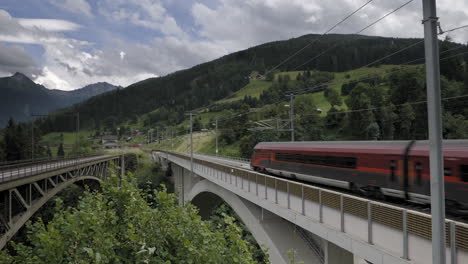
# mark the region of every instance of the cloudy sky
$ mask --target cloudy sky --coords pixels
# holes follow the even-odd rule
[[[0,76],[7,76],[20,71],[37,82],[51,89],[73,90],[88,84],[103,81],[124,86],[150,77],[166,75],[171,72],[205,62],[229,53],[274,40],[282,40],[310,33],[322,33],[345,16],[368,0],[335,0],[331,1],[315,0],[0,0]],[[404,37],[422,37],[421,12],[421,0],[416,0],[362,34]],[[375,0],[331,33],[354,33],[381,16],[409,0]],[[442,28],[447,29],[468,24],[468,0],[438,0],[438,12]],[[468,43],[468,28],[449,34],[456,42]]]

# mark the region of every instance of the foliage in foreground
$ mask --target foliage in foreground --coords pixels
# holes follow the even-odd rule
[[[46,224],[40,220],[33,224],[28,224],[28,244],[12,244],[12,255],[4,251],[0,253],[0,263],[255,263],[252,256],[250,244],[241,238],[241,229],[234,223],[232,217],[225,217],[225,229],[216,229],[208,222],[202,221],[195,208],[190,204],[183,207],[177,205],[176,197],[163,191],[153,193],[152,199],[147,199],[132,181],[122,180],[122,187],[118,186],[118,178],[113,178],[111,182],[103,184],[102,192],[98,193],[86,192],[76,208],[64,209],[61,201],[57,201],[57,210],[52,221]],[[145,200],[154,200],[156,205],[148,204]]]

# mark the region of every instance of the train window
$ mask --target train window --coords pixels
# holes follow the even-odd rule
[[[444,168],[444,176],[452,176],[452,172],[451,168]]]
[[[320,165],[336,167],[351,168],[356,168],[356,158],[352,157],[344,157],[324,156],[308,155],[298,154],[276,153],[275,158],[280,161],[291,162]]]
[[[418,185],[422,185],[422,164],[419,162],[417,162],[415,166],[416,173],[417,177],[417,183]]]
[[[394,182],[395,180],[396,182],[395,172],[396,168],[396,164],[395,160],[391,160],[390,163],[390,181]]]
[[[468,182],[468,165],[461,165],[460,168],[460,177],[463,182]]]

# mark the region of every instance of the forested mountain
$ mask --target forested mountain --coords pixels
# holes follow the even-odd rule
[[[50,90],[41,85],[36,84],[26,76],[20,73],[17,73],[10,77],[0,78],[0,92],[2,95],[0,98],[0,127],[5,126],[9,118],[11,117],[18,121],[26,121],[32,119],[31,114],[45,114],[50,111],[69,106],[88,99],[99,94],[114,90],[119,87],[106,83],[98,83],[89,85],[80,89],[72,91]]]
[[[316,39],[319,35],[306,35],[301,37],[288,40],[268,43],[230,54],[210,62],[205,63],[158,78],[153,78],[131,85],[125,89],[120,89],[93,98],[71,108],[63,110],[66,112],[80,111],[82,127],[92,128],[112,127],[123,121],[130,120],[136,121],[137,117],[142,114],[159,109],[160,119],[165,121],[169,124],[176,124],[184,120],[184,112],[200,107],[205,106],[214,101],[227,96],[245,86],[249,81],[248,76],[253,71],[258,71],[261,75],[275,66],[308,43]],[[420,41],[420,39],[406,39],[364,36],[360,35],[343,35],[333,34],[322,37],[299,55],[278,67],[277,71],[306,70],[315,70],[333,72],[344,71],[363,66],[403,48]],[[380,61],[375,66],[386,64],[401,64],[407,62],[414,64],[421,63],[424,56],[424,49],[422,43],[396,55]],[[74,125],[67,122],[62,122],[65,118],[50,119],[43,128],[44,131],[54,131],[72,130]],[[454,78],[463,74],[453,70],[453,65],[442,65],[442,72]],[[447,50],[463,46],[452,42],[444,41],[441,45],[441,50]],[[324,52],[327,52],[308,63],[309,60]],[[462,67],[458,68],[463,71]]]

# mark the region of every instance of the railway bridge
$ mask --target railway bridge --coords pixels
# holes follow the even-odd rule
[[[89,182],[99,182],[107,180],[109,176],[109,167],[120,168],[120,173],[124,173],[124,160],[122,156],[110,155],[50,160],[39,160],[20,163],[6,164],[0,165],[0,249],[2,249],[6,244],[34,213],[38,210],[51,198],[71,184],[77,184]]]
[[[310,185],[262,174],[251,170],[247,162],[202,155],[194,155],[193,164],[189,155],[174,152],[154,151],[153,158],[172,171],[180,204],[190,201],[200,208],[202,216],[223,200],[232,207],[252,233],[258,243],[267,247],[272,263],[288,263],[288,251],[295,249],[298,255],[296,259],[309,263],[345,264],[358,262],[379,264],[398,263],[432,263],[431,228],[431,216],[424,213]],[[468,225],[458,221],[446,220],[446,263],[454,264],[468,263]]]

